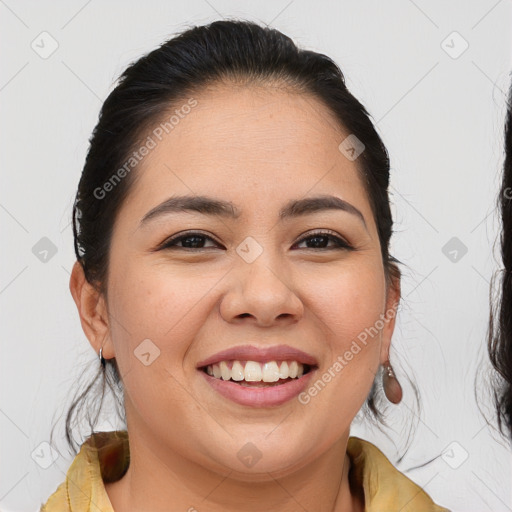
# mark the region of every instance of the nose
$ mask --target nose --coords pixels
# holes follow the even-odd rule
[[[249,322],[261,327],[282,326],[297,323],[303,315],[303,304],[295,292],[282,265],[277,265],[262,255],[251,264],[244,261],[238,261],[235,268],[229,274],[229,281],[228,288],[221,301],[220,312],[225,321],[232,323]]]

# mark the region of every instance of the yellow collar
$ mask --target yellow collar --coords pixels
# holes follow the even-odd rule
[[[393,466],[383,453],[375,446],[369,442],[357,437],[350,437],[347,446],[347,452],[351,461],[351,473],[357,484],[362,487],[364,491],[366,512],[398,511],[405,512],[451,512],[447,509],[436,505],[424,490]]]

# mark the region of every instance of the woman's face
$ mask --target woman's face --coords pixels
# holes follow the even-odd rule
[[[125,405],[130,435],[144,436],[162,455],[174,453],[212,470],[232,470],[234,474],[263,473],[283,474],[306,465],[348,434],[350,423],[366,399],[379,366],[387,357],[394,321],[382,322],[398,299],[397,288],[387,290],[379,240],[369,201],[358,173],[357,164],[342,153],[338,146],[350,134],[340,130],[330,112],[313,97],[271,89],[218,87],[195,96],[198,103],[149,153],[137,167],[138,178],[118,213],[111,242],[108,283],[108,323],[90,339],[97,352],[102,345],[104,358],[116,357],[125,389]],[[209,359],[224,360],[235,374],[240,367],[232,360],[254,360],[261,369],[266,357],[284,371],[280,362],[300,361],[302,356],[284,350],[266,356],[263,351],[283,344],[306,354],[317,364],[301,378],[274,386],[244,385],[210,376],[199,365]],[[178,196],[200,197],[233,205],[219,212],[212,207],[202,213],[184,208],[161,210],[144,219],[153,209]],[[303,202],[317,197],[338,198],[340,209]],[[257,355],[244,353],[215,356],[219,352],[247,346],[257,348]],[[188,231],[195,233],[165,246],[166,239]],[[259,378],[252,363],[247,375],[246,379]],[[263,368],[267,375],[275,375],[272,363]]]

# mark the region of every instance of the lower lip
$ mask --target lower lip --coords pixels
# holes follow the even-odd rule
[[[282,384],[274,386],[254,388],[243,386],[230,381],[225,381],[211,376],[202,370],[199,370],[209,384],[221,395],[241,405],[245,405],[255,407],[263,407],[280,405],[292,399],[298,395],[306,388],[316,369],[312,369],[306,374],[299,378],[294,379]]]

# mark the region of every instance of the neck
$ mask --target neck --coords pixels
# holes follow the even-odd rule
[[[226,470],[224,474],[206,468],[165,447],[155,436],[138,429],[131,429],[129,438],[130,448],[130,465],[124,476],[116,482],[104,484],[115,512],[137,512],[149,510],[156,512],[172,510],[222,512],[276,510],[291,512],[298,509],[331,512],[359,512],[364,510],[359,490],[351,488],[349,476],[350,460],[346,452],[348,432],[343,436],[328,450],[305,466],[290,473],[277,476],[269,473],[255,475],[253,481],[236,478],[233,471]]]

